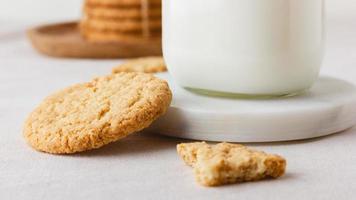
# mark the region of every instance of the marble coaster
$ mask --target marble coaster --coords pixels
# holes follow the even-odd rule
[[[173,102],[166,115],[162,117],[151,126],[148,131],[170,136],[189,139],[212,141],[243,142],[263,142],[296,140],[317,137],[339,132],[353,126],[356,122],[356,88],[351,84],[342,80],[330,77],[320,77],[312,88],[304,94],[298,96],[274,99],[261,99],[257,100],[245,99],[232,99],[199,95],[188,91],[177,85],[172,79],[168,73],[162,73],[157,75],[168,81],[173,93]]]

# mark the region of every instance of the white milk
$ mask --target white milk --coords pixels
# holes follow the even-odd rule
[[[163,0],[163,42],[164,56],[170,72],[179,84],[185,87],[232,93],[255,95],[277,95],[294,93],[309,88],[317,78],[322,60],[324,37],[324,0]]]

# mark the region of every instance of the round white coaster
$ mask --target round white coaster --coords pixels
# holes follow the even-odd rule
[[[211,141],[244,142],[256,142],[279,141],[294,140],[318,137],[342,131],[353,126],[356,122],[356,88],[351,84],[345,81],[329,77],[320,77],[314,86],[306,93],[298,96],[274,99],[261,99],[257,100],[245,99],[232,99],[199,95],[188,91],[178,86],[171,78],[168,73],[162,73],[157,75],[168,81],[173,93],[173,101],[171,106],[166,114],[153,124],[149,130],[161,134],[176,137],[191,139]]]

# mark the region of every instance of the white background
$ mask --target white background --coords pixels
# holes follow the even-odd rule
[[[75,19],[80,16],[81,6],[82,0],[0,0],[0,18],[23,19],[40,22],[51,20],[49,21],[68,19]],[[329,18],[334,18],[356,16],[356,0],[325,0],[328,14]]]
[[[195,183],[191,169],[183,164],[175,152],[175,145],[183,140],[144,134],[137,134],[97,150],[69,156],[57,156],[36,152],[26,145],[21,135],[23,122],[30,111],[46,96],[54,91],[75,83],[88,80],[97,75],[109,73],[112,66],[117,65],[121,60],[97,60],[59,59],[46,57],[35,52],[31,47],[25,36],[24,31],[30,24],[75,19],[80,16],[81,0],[0,0],[0,200],[15,199],[59,199],[193,199],[272,199],[311,199],[315,200],[336,199],[356,199],[356,127],[332,136],[309,140],[290,142],[255,144],[247,145],[266,151],[283,155],[288,160],[287,175],[277,180],[238,184],[215,188],[204,188]],[[344,79],[356,84],[356,0],[326,0],[328,19],[326,53],[321,73]],[[13,30],[8,27],[18,27]]]

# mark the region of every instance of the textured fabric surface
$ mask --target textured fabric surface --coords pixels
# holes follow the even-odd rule
[[[213,199],[312,199],[355,199],[356,184],[353,182],[356,178],[356,128],[331,136],[309,140],[278,143],[248,144],[247,146],[284,156],[288,162],[286,175],[276,180],[232,185],[215,188],[205,188],[195,183],[193,172],[177,155],[175,145],[183,140],[164,137],[142,133],[130,136],[123,140],[100,149],[80,154],[65,156],[57,156],[37,152],[27,146],[22,136],[22,128],[25,118],[44,97],[56,90],[75,83],[88,80],[98,75],[110,73],[111,67],[120,64],[120,60],[92,60],[56,59],[43,56],[32,50],[23,33],[24,27],[11,24],[1,24],[0,29],[0,199],[50,199],[54,200],[67,199]],[[344,79],[356,84],[356,20],[352,19],[329,21],[327,47],[322,73]]]

